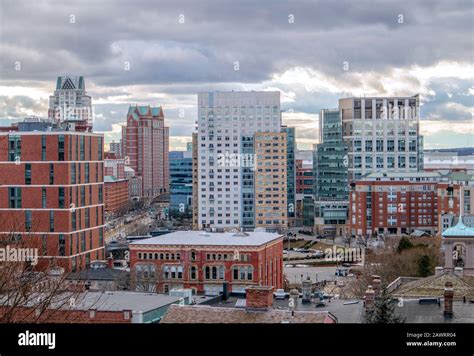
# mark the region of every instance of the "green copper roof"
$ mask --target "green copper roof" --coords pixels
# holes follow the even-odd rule
[[[131,114],[134,120],[138,120],[140,116],[144,116],[148,115],[151,110],[152,117],[153,116],[159,116],[162,110],[159,106],[155,107],[149,106],[151,105],[145,106],[140,106],[136,105],[134,106],[130,106],[128,111],[128,115],[130,115]]]
[[[474,228],[469,227],[464,224],[462,220],[462,218],[458,218],[458,223],[454,226],[447,229],[442,233],[442,237],[444,238],[448,237],[470,237],[474,238]]]

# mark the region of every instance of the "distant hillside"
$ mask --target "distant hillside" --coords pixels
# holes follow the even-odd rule
[[[465,147],[461,148],[456,148],[436,149],[427,149],[423,151],[434,152],[457,152],[459,156],[473,155],[474,153],[474,147]]]

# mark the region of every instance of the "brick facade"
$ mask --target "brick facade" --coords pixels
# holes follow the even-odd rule
[[[0,237],[7,238],[13,234],[16,240],[26,241],[37,246],[41,264],[48,260],[68,270],[85,267],[91,261],[104,258],[103,225],[103,136],[98,134],[75,132],[28,132],[0,133],[0,169],[2,173],[0,177]]]

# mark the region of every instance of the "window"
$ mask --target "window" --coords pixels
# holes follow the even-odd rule
[[[50,223],[49,221],[50,227],[50,232],[54,232],[54,212],[52,209],[50,212]]]
[[[59,208],[64,208],[65,204],[65,196],[64,198],[65,192],[64,187],[59,187],[58,190],[58,202]],[[45,190],[44,187],[43,189]]]
[[[72,230],[76,230],[77,226],[76,221],[76,211],[75,209],[72,213],[71,211],[72,228]]]
[[[76,184],[76,166],[73,162],[73,165],[72,163],[70,167],[71,173],[71,182],[72,184]]]
[[[86,208],[85,210],[85,214],[86,228],[90,228],[90,213],[89,208]]]
[[[54,164],[50,163],[49,168],[50,168],[49,171],[49,183],[50,185],[54,184]]]
[[[80,188],[81,200],[81,206],[85,206],[86,202],[85,204],[85,186],[81,186]]]
[[[196,251],[191,251],[190,258],[191,261],[196,261]]]
[[[9,139],[9,161],[18,161],[20,160],[21,152],[21,137],[19,136],[10,136]]]
[[[9,188],[9,208],[20,208],[22,207],[21,192],[21,188],[17,187],[13,187],[15,188]]]
[[[85,160],[85,138],[84,136],[80,136],[80,160],[83,161]]]
[[[205,268],[205,279],[210,279],[210,268],[211,267],[207,266]]]
[[[65,256],[65,239],[64,234],[59,234],[58,251],[59,256]]]
[[[46,159],[46,136],[44,135],[42,135],[42,160],[45,161]]]
[[[30,210],[26,210],[25,213],[25,229],[27,232],[31,231],[32,223],[32,214]]]
[[[194,280],[197,279],[197,270],[196,266],[191,266],[190,271],[190,279]]]
[[[42,188],[42,208],[46,208],[46,188]]]
[[[84,230],[81,234],[81,252],[82,252],[86,250],[86,239],[85,232]]]
[[[86,163],[85,166],[85,182],[88,183],[89,183],[89,163]]]
[[[64,161],[64,135],[59,135],[58,138],[58,161]]]
[[[99,204],[102,204],[103,200],[103,186],[101,185],[99,185]]]
[[[103,236],[103,228],[99,228],[99,245],[102,246],[104,245]]]
[[[31,164],[25,164],[25,183],[26,185],[30,185],[31,183]]]
[[[98,140],[98,159],[96,160],[101,161],[102,159],[103,145],[103,141],[102,137],[99,137]]]

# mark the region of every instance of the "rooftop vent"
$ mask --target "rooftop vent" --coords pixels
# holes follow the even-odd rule
[[[240,228],[240,231],[239,231],[232,235],[235,236],[248,236],[248,234],[243,231],[243,228]]]

